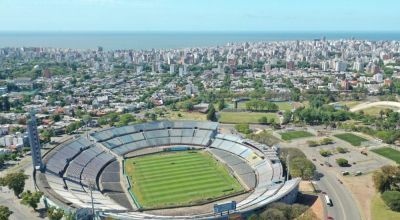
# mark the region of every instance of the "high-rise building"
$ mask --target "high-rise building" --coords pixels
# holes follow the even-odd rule
[[[264,68],[265,73],[269,73],[271,70],[272,69],[270,64],[266,64],[265,63]]]
[[[224,62],[220,61],[218,63],[218,71],[219,73],[223,73],[224,71],[223,63]]]
[[[345,72],[347,68],[347,64],[344,62],[339,60],[339,62],[338,60],[335,64],[335,71],[340,72]]]
[[[173,74],[175,71],[175,66],[176,65],[172,64],[170,66],[170,74]]]
[[[325,61],[323,62],[322,62],[321,66],[323,71],[328,71],[329,69],[329,62]]]
[[[36,119],[35,115],[32,111],[30,114],[30,118],[28,122],[28,136],[31,149],[31,153],[33,165],[34,169],[38,170],[43,168],[42,162],[41,151],[40,141],[37,128]]]
[[[363,64],[361,63],[363,62],[357,61],[355,63],[354,61],[353,69],[357,71],[358,72],[362,72],[364,68]]]

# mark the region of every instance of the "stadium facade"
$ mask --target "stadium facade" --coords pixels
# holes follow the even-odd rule
[[[218,215],[211,209],[182,214],[171,214],[168,210],[164,212],[149,212],[142,210],[138,201],[130,190],[131,184],[124,171],[123,164],[125,158],[157,153],[164,151],[166,147],[177,146],[189,146],[208,151],[219,161],[227,166],[234,176],[248,189],[248,193],[241,200],[236,202],[236,210],[231,213],[237,216],[245,216],[273,202],[282,201],[290,204],[296,200],[300,178],[286,180],[283,174],[283,168],[278,156],[276,148],[257,143],[251,140],[241,138],[237,136],[220,134],[218,128],[219,124],[212,122],[188,121],[159,121],[106,129],[92,133],[87,137],[79,136],[65,142],[46,153],[43,157],[44,168],[40,171],[36,171],[34,176],[36,187],[44,193],[45,200],[48,205],[58,207],[70,212],[75,212],[78,219],[85,219],[94,211],[96,216],[100,218],[110,217],[117,219],[218,219],[227,217]]]

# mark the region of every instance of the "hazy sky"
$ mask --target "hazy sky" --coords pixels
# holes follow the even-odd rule
[[[400,0],[395,0],[0,0],[0,31],[400,31]]]

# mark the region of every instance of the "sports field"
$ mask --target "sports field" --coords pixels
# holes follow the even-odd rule
[[[354,146],[361,146],[361,143],[367,141],[367,140],[363,138],[358,136],[351,133],[342,133],[344,134],[340,134],[334,135],[334,136],[347,142]]]
[[[382,147],[384,148],[373,149],[372,151],[385,157],[390,159],[394,161],[398,164],[400,164],[400,151],[398,151],[389,147]]]
[[[128,175],[132,184],[132,190],[139,203],[144,209],[159,208],[175,206],[189,205],[198,203],[239,192],[244,192],[243,188],[237,180],[229,174],[226,167],[215,160],[208,152],[200,151],[185,151],[183,152],[161,153],[128,159],[125,161],[126,175]]]

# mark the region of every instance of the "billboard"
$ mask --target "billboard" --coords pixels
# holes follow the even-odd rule
[[[232,202],[220,203],[214,204],[214,213],[219,213],[236,210],[236,201],[230,201]]]

